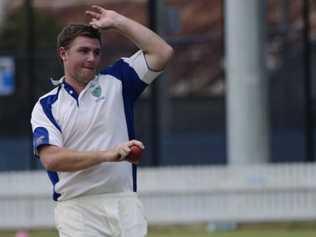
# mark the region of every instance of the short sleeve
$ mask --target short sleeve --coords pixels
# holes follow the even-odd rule
[[[144,90],[161,72],[155,72],[150,70],[147,65],[144,54],[141,50],[135,53],[135,54],[128,58],[122,58],[112,65],[108,67],[101,71],[101,75],[109,75],[121,81],[123,86],[123,96],[128,99],[126,101],[134,102],[140,95]]]
[[[38,150],[41,146],[46,145],[51,145],[60,146],[60,148],[63,144],[62,139],[62,134],[60,128],[55,125],[47,115],[44,111],[42,104],[39,101],[35,106],[32,112],[31,121],[32,128],[33,134],[33,145],[34,155],[38,157]]]
[[[158,72],[151,70],[148,65],[143,51],[140,50],[135,53],[135,54],[128,58],[123,58],[123,59],[130,67],[134,69],[140,79],[147,84],[151,84],[154,80],[156,78],[162,73],[162,71]]]

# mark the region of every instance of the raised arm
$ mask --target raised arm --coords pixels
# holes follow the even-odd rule
[[[128,38],[135,43],[137,47],[143,50],[148,65],[151,70],[155,71],[159,71],[163,70],[172,57],[173,53],[172,47],[168,44],[160,37],[155,33],[149,29],[133,20],[121,15],[114,11],[105,9],[99,6],[93,5],[91,10],[86,11],[86,14],[91,17],[90,25],[98,29],[114,29],[121,33],[124,36]]]

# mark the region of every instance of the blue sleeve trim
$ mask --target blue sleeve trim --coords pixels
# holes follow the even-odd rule
[[[37,158],[38,156],[38,152],[37,152],[40,146],[47,145],[49,144],[49,134],[47,129],[43,127],[38,127],[34,130],[33,135],[33,148],[34,154]]]
[[[60,127],[57,123],[52,113],[52,105],[57,101],[58,97],[61,87],[60,85],[57,92],[57,93],[53,95],[50,95],[41,99],[40,102],[41,105],[45,114],[47,117],[57,129],[61,132],[62,132],[61,128]]]

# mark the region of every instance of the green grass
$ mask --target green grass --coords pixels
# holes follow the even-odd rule
[[[150,227],[148,237],[268,237],[316,237],[316,222],[310,222],[308,223],[295,223],[273,224],[242,225],[239,226],[238,230],[232,231],[220,232],[207,232],[205,225],[184,226],[162,227]],[[29,234],[30,237],[58,237],[57,232],[53,230],[48,231],[30,231]],[[15,237],[15,232],[11,231],[12,232],[0,232],[0,237]]]
[[[176,227],[154,227],[150,228],[150,233],[148,237],[268,237],[316,237],[316,223],[309,222],[311,223],[299,223],[277,224],[272,224],[244,225],[240,225],[237,230],[233,231],[226,231],[208,232],[206,226],[182,226]]]

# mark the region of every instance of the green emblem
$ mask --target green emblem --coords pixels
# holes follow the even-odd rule
[[[91,88],[91,94],[95,97],[100,97],[102,93],[102,89],[101,89],[100,85],[96,85],[98,84],[94,85],[91,85],[90,90]]]

